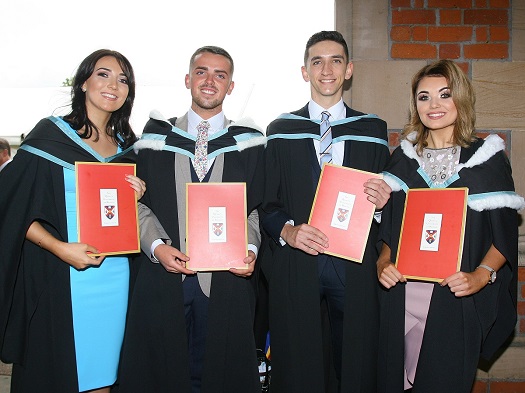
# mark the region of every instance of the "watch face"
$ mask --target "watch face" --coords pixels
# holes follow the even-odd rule
[[[496,278],[496,273],[497,272],[493,271],[490,276],[490,282],[493,283],[495,282]]]

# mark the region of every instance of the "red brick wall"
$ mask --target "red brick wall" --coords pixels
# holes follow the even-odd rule
[[[390,54],[392,59],[453,59],[459,62],[465,71],[469,71],[470,61],[478,59],[491,59],[510,60],[510,30],[511,0],[390,0],[391,7],[390,12]]]

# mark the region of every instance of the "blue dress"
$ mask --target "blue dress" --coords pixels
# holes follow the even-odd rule
[[[128,298],[129,278],[129,263],[127,257],[115,256],[110,256],[105,258],[100,266],[80,270],[70,267],[71,296],[73,316],[73,323],[79,392],[111,385],[116,381],[119,357],[123,339]],[[77,225],[75,170],[63,168],[64,178],[68,239],[69,243],[78,242]],[[88,145],[81,141],[87,150],[91,149]]]

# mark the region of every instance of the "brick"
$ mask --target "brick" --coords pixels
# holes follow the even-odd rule
[[[472,0],[428,0],[428,7],[431,8],[470,8],[472,5]]]
[[[519,316],[525,317],[525,301],[518,301],[517,304],[517,311]]]
[[[389,131],[388,134],[388,142],[390,147],[395,147],[399,146],[399,140],[401,133],[400,131]]]
[[[515,382],[500,381],[496,382],[490,382],[490,393],[521,393],[525,392],[525,382]]]
[[[510,38],[509,29],[508,27],[498,26],[492,26],[489,28],[490,36],[490,41],[493,42],[502,41],[506,41],[508,42]]]
[[[519,333],[525,333],[525,319],[521,318],[523,319],[519,319]]]
[[[487,382],[478,380],[478,381],[475,382],[471,391],[471,393],[487,393],[488,386]]]
[[[490,0],[490,8],[510,8],[510,0]]]
[[[525,282],[525,267],[518,267],[518,281],[523,282]]]
[[[461,24],[461,20],[462,14],[460,10],[443,9],[441,10],[440,11],[440,24],[443,25],[457,25]]]
[[[509,14],[507,10],[495,9],[468,9],[464,11],[464,24],[481,25],[507,25],[508,23]]]
[[[475,0],[474,8],[486,8],[487,6],[488,0]]]
[[[521,283],[519,284],[521,287],[521,300],[525,300],[525,283]]]
[[[428,30],[428,37],[429,41],[434,42],[447,42],[470,41],[472,38],[472,33],[473,31],[472,27],[464,27],[460,26],[450,27],[437,27],[431,26]]]
[[[427,41],[428,36],[427,32],[427,28],[424,26],[414,26],[412,29],[412,39],[415,41]]]
[[[407,24],[435,24],[436,19],[436,15],[434,11],[430,10],[392,10],[392,22],[394,25]]]
[[[399,44],[393,43],[391,50],[391,55],[393,58],[414,59],[435,59],[437,54],[437,50],[436,46],[429,44]]]
[[[424,0],[414,0],[414,4],[413,7],[416,8],[424,8]]]
[[[487,42],[489,41],[488,36],[488,27],[481,26],[483,27],[477,26],[475,32],[476,38],[476,42]]]
[[[508,59],[509,48],[507,44],[474,44],[472,45],[464,45],[464,57],[467,59]]]
[[[470,65],[470,63],[466,62],[456,62],[457,65],[464,71],[467,76],[469,75]]]
[[[457,44],[441,44],[439,47],[439,58],[442,59],[456,59],[460,58],[461,54],[461,49],[459,45]]]
[[[393,41],[410,41],[411,35],[411,28],[407,26],[395,26],[391,28],[390,36]]]
[[[411,0],[391,0],[391,6],[392,8],[399,7],[411,7]]]

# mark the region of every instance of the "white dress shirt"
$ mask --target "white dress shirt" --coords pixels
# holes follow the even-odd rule
[[[329,121],[332,122],[346,118],[346,108],[342,99],[333,106],[327,109],[325,109],[312,100],[308,103],[308,108],[310,119],[316,119],[321,120],[322,112],[326,111],[330,113]],[[332,163],[338,165],[342,165],[344,157],[344,141],[343,141],[332,144]],[[313,141],[318,163],[320,160],[320,141],[314,139]]]

